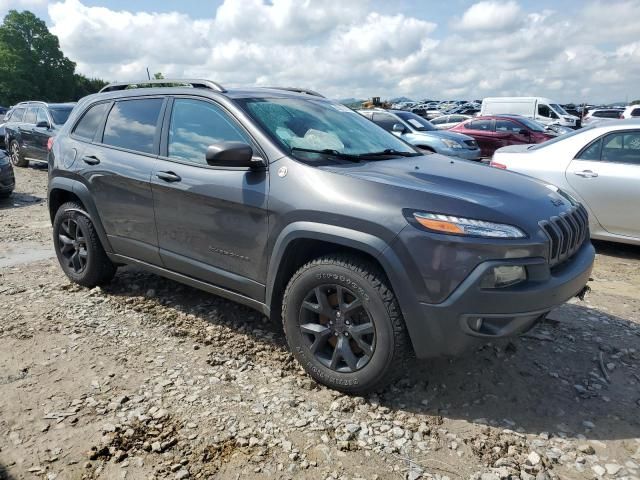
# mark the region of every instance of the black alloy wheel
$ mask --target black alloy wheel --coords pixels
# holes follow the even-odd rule
[[[81,225],[73,218],[67,218],[60,224],[60,231],[58,235],[58,248],[68,267],[72,269],[75,274],[81,274],[86,269],[88,253],[86,239],[86,235]]]
[[[359,370],[368,364],[375,350],[376,340],[376,334],[375,327],[370,314],[360,298],[351,290],[343,286],[334,284],[326,284],[317,287],[308,292],[301,306],[299,317],[300,331],[307,340],[309,350],[320,363],[331,370],[342,373],[351,373]]]

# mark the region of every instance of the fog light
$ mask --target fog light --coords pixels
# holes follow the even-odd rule
[[[481,282],[481,288],[502,288],[514,285],[526,280],[526,269],[522,266],[497,266],[488,271],[484,276]]]

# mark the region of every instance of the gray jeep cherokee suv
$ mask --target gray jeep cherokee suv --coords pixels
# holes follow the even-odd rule
[[[239,302],[282,321],[289,346],[299,362],[316,381],[345,392],[362,394],[382,387],[403,371],[403,363],[413,354],[420,358],[456,354],[472,344],[526,331],[554,307],[581,291],[589,278],[594,257],[585,209],[562,191],[521,175],[438,155],[423,156],[418,150],[356,113],[309,90],[271,88],[226,89],[208,80],[166,80],[137,84],[111,84],[97,94],[82,99],[54,141],[49,156],[49,204],[55,249],[63,271],[74,282],[90,287],[110,281],[119,265],[131,264]]]

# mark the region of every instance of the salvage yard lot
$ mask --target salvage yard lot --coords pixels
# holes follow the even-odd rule
[[[314,384],[298,367],[286,349],[279,326],[267,322],[258,313],[228,301],[129,267],[120,270],[111,286],[89,290],[70,284],[53,257],[46,200],[46,168],[16,169],[17,190],[0,208],[0,478],[210,478],[398,478],[499,479],[517,475],[522,479],[640,478],[640,248],[600,243],[590,293],[583,302],[577,299],[551,313],[547,321],[522,338],[487,345],[458,359],[414,362],[404,379],[382,393],[365,398],[349,397]]]

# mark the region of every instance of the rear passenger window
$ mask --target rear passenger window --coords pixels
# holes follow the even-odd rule
[[[121,101],[115,103],[108,116],[103,136],[103,143],[109,145],[145,153],[153,153],[154,147],[154,139],[159,116],[163,101],[160,97],[152,99],[141,99]]]
[[[640,165],[640,132],[613,133],[604,138],[601,159],[608,162],[628,164]]]
[[[491,125],[492,121],[490,120],[476,120],[465,124],[465,128],[472,130],[486,131],[490,131],[492,130]]]
[[[88,109],[81,119],[76,125],[73,131],[74,135],[83,139],[90,141],[94,139],[98,128],[103,117],[109,105],[108,103],[103,103],[94,105]]]
[[[22,122],[24,116],[25,110],[24,108],[18,108],[14,110],[15,111],[11,114],[10,121],[13,122]]]
[[[251,141],[235,122],[220,108],[208,102],[190,99],[176,99],[173,106],[170,125],[168,147],[168,156],[192,163],[206,165],[205,155],[208,146],[222,142],[232,141],[245,143],[251,145]]]
[[[32,107],[27,110],[27,111],[23,121],[25,123],[31,124],[35,124],[36,123],[37,113],[37,109],[36,107]]]

